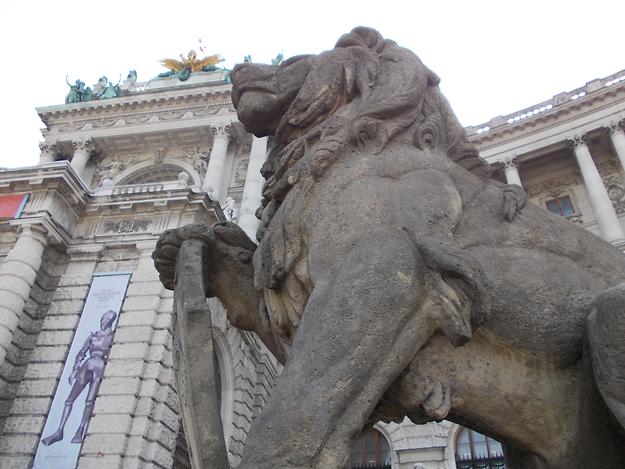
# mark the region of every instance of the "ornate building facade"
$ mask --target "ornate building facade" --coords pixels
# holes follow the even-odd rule
[[[161,286],[150,256],[160,232],[192,222],[211,224],[228,218],[237,221],[253,239],[258,222],[254,215],[259,204],[262,181],[259,170],[272,143],[246,133],[232,107],[225,71],[195,72],[182,81],[175,75],[138,83],[135,74],[107,98],[80,101],[36,109],[45,125],[39,166],[0,170],[0,207],[16,199],[19,204],[0,218],[0,467],[65,467],[51,458],[45,466],[34,455],[60,443],[42,444],[67,362],[74,362],[72,343],[96,276],[131,273],[107,358],[88,428],[76,448],[78,467],[188,467],[171,362],[172,294]],[[531,201],[567,218],[620,247],[624,247],[625,187],[623,176],[625,165],[625,71],[509,115],[497,117],[482,125],[466,128],[470,139],[494,167],[496,178],[525,187]],[[501,447],[496,442],[446,421],[419,426],[405,422],[378,425],[354,444],[353,466],[422,469],[472,467],[464,460],[487,459],[498,468]],[[221,377],[222,415],[231,464],[237,465],[249,426],[266,400],[280,367],[254,334],[236,330],[228,325],[223,308],[211,299],[214,333]],[[61,410],[68,402],[64,394],[59,399]],[[66,428],[68,442],[76,428]]]

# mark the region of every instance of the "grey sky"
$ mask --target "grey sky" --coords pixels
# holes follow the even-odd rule
[[[442,78],[441,87],[464,125],[479,124],[497,115],[510,113],[549,98],[559,92],[574,89],[593,79],[606,76],[625,68],[623,41],[625,2],[619,1],[469,1],[325,1],[186,1],[156,2],[107,0],[100,2],[9,0],[3,6],[3,26],[0,30],[0,50],[4,65],[0,80],[3,107],[0,122],[3,150],[0,154],[0,166],[24,166],[37,163],[41,124],[33,107],[62,104],[67,91],[66,73],[71,81],[80,78],[90,86],[103,74],[115,83],[121,74],[123,79],[130,69],[137,69],[139,81],[146,81],[163,71],[157,61],[196,49],[201,38],[209,54],[218,53],[227,59],[222,65],[230,67],[250,53],[255,61],[267,62],[282,50],[286,57],[302,53],[316,53],[332,47],[339,36],[357,25],[373,26],[385,36],[416,52],[424,62]]]

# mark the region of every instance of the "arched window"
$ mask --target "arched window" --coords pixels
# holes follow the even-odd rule
[[[389,444],[383,435],[378,431],[374,429],[369,429],[358,436],[352,445],[351,456],[351,469],[391,469],[391,452]]]
[[[173,165],[162,164],[160,165],[155,165],[131,174],[123,180],[120,184],[125,185],[130,185],[146,183],[151,183],[176,181],[179,173],[183,170],[181,168]]]
[[[457,435],[456,444],[456,465],[458,469],[505,469],[502,445],[497,441],[489,437],[467,428],[463,428]]]

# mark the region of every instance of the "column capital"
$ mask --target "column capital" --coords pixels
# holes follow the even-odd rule
[[[567,138],[567,141],[570,146],[574,149],[577,147],[583,146],[587,147],[589,145],[588,144],[584,135],[575,135]]]
[[[47,238],[48,230],[40,223],[34,223],[28,223],[20,224],[18,228],[18,238],[24,237],[28,237],[33,239],[37,241],[43,245],[47,245]]]
[[[213,130],[214,134],[214,138],[224,138],[229,139],[231,135],[231,133],[232,127],[230,123],[225,123],[221,124],[215,124],[211,127]]]
[[[40,158],[40,162],[44,163],[45,162],[51,162],[56,161],[59,155],[59,148],[56,141],[43,141],[39,142],[39,146],[41,153]]]
[[[85,139],[80,139],[72,140],[72,145],[75,152],[83,152],[91,156],[95,151],[95,141],[91,138],[87,138]]]
[[[512,168],[510,167],[518,168],[519,166],[519,158],[517,154],[513,152],[513,154],[507,156],[503,158],[500,162],[503,166],[505,168]]]
[[[610,122],[606,127],[607,130],[610,135],[617,134],[625,134],[625,131],[623,127],[623,121],[619,121],[615,122]]]

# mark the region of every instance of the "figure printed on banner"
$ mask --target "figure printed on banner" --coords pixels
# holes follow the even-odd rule
[[[72,412],[74,402],[88,385],[88,390],[81,421],[70,443],[81,444],[84,439],[86,427],[92,413],[100,382],[102,378],[107,356],[111,346],[114,332],[113,328],[117,315],[112,309],[103,314],[100,320],[100,329],[90,334],[76,355],[73,369],[68,381],[72,387],[65,403],[58,429],[53,433],[41,440],[44,445],[49,446],[64,439],[64,428]]]

